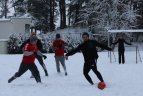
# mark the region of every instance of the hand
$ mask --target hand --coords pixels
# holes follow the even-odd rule
[[[34,55],[37,55],[37,52],[34,52]]]
[[[65,59],[68,60],[68,56],[65,56]]]
[[[43,55],[43,58],[46,59],[48,57],[45,55]]]

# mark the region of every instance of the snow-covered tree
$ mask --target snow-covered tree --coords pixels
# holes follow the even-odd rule
[[[14,33],[9,36],[8,47],[7,45],[8,49],[8,53],[11,54],[23,53],[22,52],[22,50],[20,48],[21,44],[26,40],[29,38],[29,34],[24,33],[26,34],[23,34],[19,33],[21,34]]]
[[[132,27],[136,22],[137,10],[134,10],[132,2],[131,1],[133,0],[87,0],[89,1],[85,0],[78,1],[80,0],[76,0],[72,2],[71,3],[75,5],[81,3],[79,11],[77,18],[78,16],[78,22],[87,23],[88,26],[93,25],[97,27],[107,28],[112,29],[127,29]]]
[[[10,1],[12,0],[0,0],[0,18],[4,18],[2,17],[7,18],[8,17],[9,9],[13,6],[10,6],[12,2]]]

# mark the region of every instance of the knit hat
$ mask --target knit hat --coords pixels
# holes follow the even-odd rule
[[[61,37],[60,34],[56,34],[56,38],[60,38]]]
[[[30,38],[30,42],[37,42],[38,39],[37,36],[31,36]]]

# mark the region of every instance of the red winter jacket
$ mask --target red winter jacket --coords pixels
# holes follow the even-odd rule
[[[37,52],[38,50],[37,46],[35,45],[33,45],[29,43],[28,43],[24,46],[23,51],[23,52],[27,51],[28,52],[33,52],[33,54],[32,54],[28,56],[23,56],[22,62],[32,64],[34,64],[35,57],[36,57],[34,53],[34,52]]]
[[[61,40],[55,40],[53,43],[53,48],[55,52],[55,56],[64,56],[64,44],[65,42],[64,41],[60,39]]]

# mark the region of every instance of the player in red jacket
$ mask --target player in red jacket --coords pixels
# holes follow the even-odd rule
[[[56,64],[57,72],[60,73],[60,63],[61,63],[65,72],[65,75],[67,75],[66,67],[65,64],[64,51],[64,47],[65,43],[61,38],[60,34],[56,34],[56,39],[53,43],[53,47],[55,54],[55,58]]]
[[[31,36],[30,38],[30,42],[25,45],[23,49],[23,58],[20,66],[18,72],[15,73],[14,76],[11,77],[8,81],[8,83],[10,83],[15,79],[18,77],[20,77],[22,75],[29,69],[33,75],[37,83],[40,83],[41,81],[40,75],[36,65],[35,65],[34,61],[36,57],[36,55],[41,55],[42,57],[42,54],[38,49],[36,45],[37,41],[38,40],[36,36]]]

